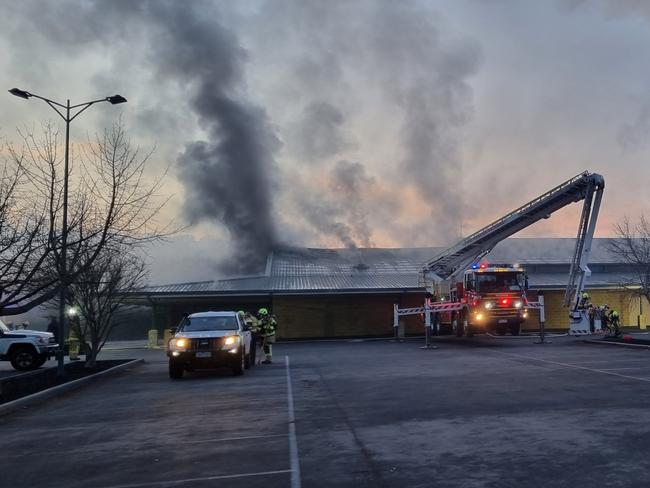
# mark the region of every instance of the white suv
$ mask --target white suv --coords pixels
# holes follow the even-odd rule
[[[172,329],[174,336],[169,342],[167,354],[169,358],[169,374],[171,378],[178,379],[182,377],[184,371],[213,368],[224,366],[231,367],[235,375],[240,375],[251,366],[251,332],[239,313],[232,311],[226,312],[204,312],[191,314],[184,318],[179,327]]]
[[[58,346],[52,333],[30,330],[18,330],[12,331],[0,320],[0,360],[5,361],[9,360],[14,368],[21,371],[35,369],[43,365],[54,353]]]

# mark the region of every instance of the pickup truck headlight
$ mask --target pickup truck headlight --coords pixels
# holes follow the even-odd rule
[[[174,349],[178,349],[182,350],[187,348],[189,342],[187,339],[183,338],[175,338],[170,341],[170,348]]]
[[[235,345],[238,343],[239,339],[239,337],[237,336],[229,336],[224,338],[224,345]]]

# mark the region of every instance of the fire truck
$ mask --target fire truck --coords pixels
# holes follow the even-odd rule
[[[528,301],[526,297],[526,292],[528,285],[525,270],[518,265],[504,264],[495,264],[483,262],[471,265],[471,269],[465,271],[462,282],[456,283],[455,292],[451,298],[455,301],[466,305],[466,317],[459,317],[452,312],[444,312],[439,320],[442,329],[450,332],[454,332],[459,336],[465,335],[470,336],[477,332],[489,332],[504,336],[508,332],[514,335],[519,335],[521,325],[528,316]],[[466,331],[462,327],[466,319]]]
[[[435,332],[453,331],[459,336],[470,336],[479,331],[488,331],[500,334],[510,333],[516,335],[529,310],[539,306],[528,301],[525,294],[528,286],[525,270],[517,265],[494,265],[483,260],[499,242],[540,220],[549,218],[553,213],[575,202],[584,201],[563,304],[571,309],[568,314],[571,335],[589,334],[588,318],[585,311],[579,308],[579,300],[587,278],[591,273],[588,266],[588,261],[604,188],[604,179],[601,175],[585,171],[564,182],[458,242],[423,264],[420,274],[420,283],[431,294],[422,307],[403,309],[394,306],[393,322],[396,329],[401,315],[424,314],[428,331],[432,327]]]

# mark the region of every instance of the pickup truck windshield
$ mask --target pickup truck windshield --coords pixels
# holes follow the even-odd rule
[[[238,327],[236,318],[233,316],[226,316],[224,317],[187,317],[182,325],[181,330],[186,331],[203,331],[226,330],[236,330]]]
[[[522,291],[524,278],[523,273],[509,272],[498,272],[488,273],[477,273],[476,280],[478,292],[493,292],[516,291]]]

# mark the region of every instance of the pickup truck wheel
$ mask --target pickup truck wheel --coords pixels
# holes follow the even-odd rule
[[[245,369],[249,369],[251,366],[251,357],[250,353],[245,355],[245,361],[244,365]]]
[[[243,375],[245,367],[245,354],[244,349],[243,347],[239,358],[233,365],[233,374],[236,376]]]
[[[23,347],[18,347],[10,354],[10,361],[15,370],[24,371],[38,368],[42,363],[39,364],[39,356],[33,348]]]
[[[37,356],[37,360],[34,367],[39,368],[47,361],[47,356],[46,354],[42,354]]]
[[[183,364],[178,362],[179,361],[170,360],[169,363],[169,375],[171,379],[181,379],[183,375],[184,369]]]

